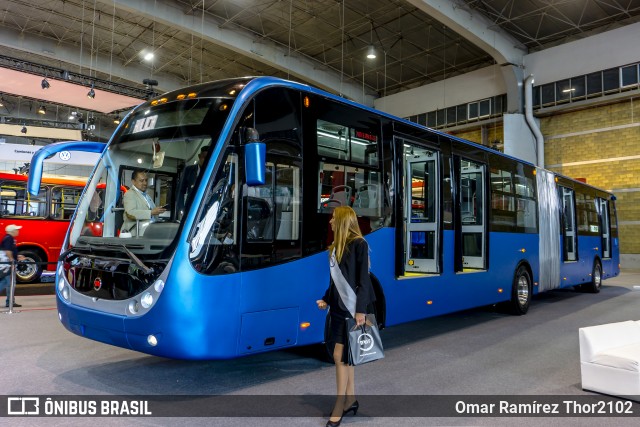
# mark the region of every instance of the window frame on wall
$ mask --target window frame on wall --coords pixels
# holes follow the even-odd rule
[[[620,87],[624,89],[631,89],[638,86],[639,79],[638,70],[638,64],[632,64],[624,67],[620,67]]]

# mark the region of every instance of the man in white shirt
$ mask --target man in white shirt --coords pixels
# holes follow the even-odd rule
[[[124,232],[130,232],[132,236],[138,235],[138,229],[141,236],[144,232],[144,229],[149,223],[154,221],[158,216],[166,211],[166,206],[160,207],[156,207],[154,202],[146,192],[148,184],[147,172],[141,170],[134,170],[132,174],[131,187],[123,196],[124,212],[124,220],[121,231]]]

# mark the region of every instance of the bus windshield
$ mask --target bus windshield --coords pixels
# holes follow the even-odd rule
[[[198,98],[194,97],[139,109],[131,115],[119,130],[99,162],[79,204],[76,216],[70,231],[69,245],[80,251],[84,248],[89,250],[127,247],[143,258],[167,258],[161,253],[170,247],[182,222],[190,208],[192,199],[204,168],[233,102],[229,97]]]

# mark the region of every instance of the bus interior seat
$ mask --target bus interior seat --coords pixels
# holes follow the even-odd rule
[[[343,185],[333,187],[329,200],[340,202],[340,206],[350,206],[351,202],[352,188],[349,186]]]
[[[259,197],[255,197],[247,196],[247,240],[260,240],[271,239],[273,231],[272,210],[267,200]]]
[[[279,193],[275,198],[276,207],[275,211],[276,215],[276,240],[291,240],[293,237],[293,212],[292,199],[290,191],[287,187],[279,187]]]
[[[364,216],[374,216],[378,215],[377,209],[378,207],[378,199],[379,193],[377,184],[366,184],[361,186],[356,194],[353,206],[357,213]]]

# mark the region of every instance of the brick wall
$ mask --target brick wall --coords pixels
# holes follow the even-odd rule
[[[551,116],[542,118],[540,123],[542,132],[545,137],[545,159],[546,167],[573,178],[586,178],[588,184],[613,191],[617,197],[618,220],[620,224],[620,244],[621,254],[640,254],[640,101],[627,100],[615,104],[600,106],[574,112],[558,113]]]

